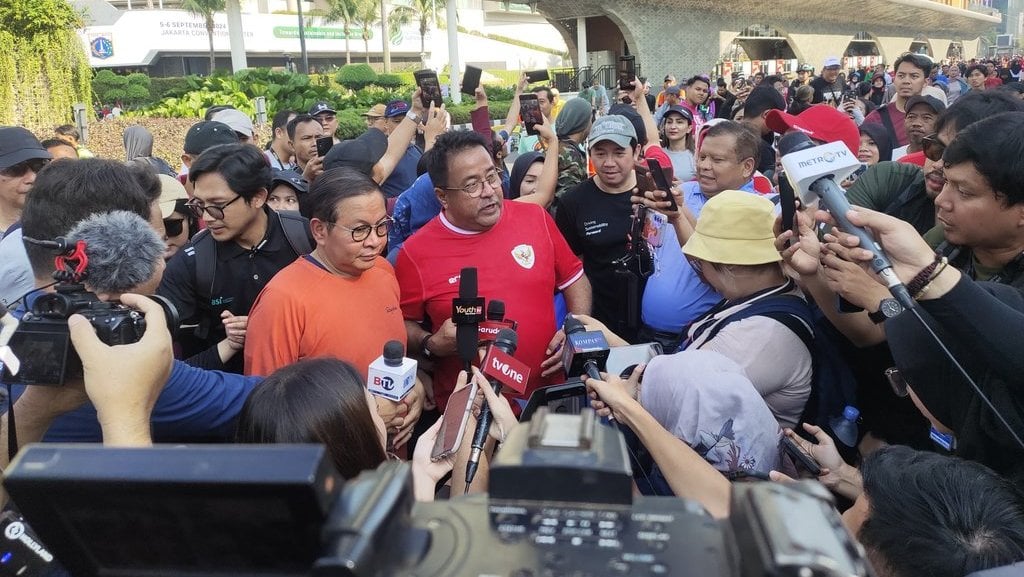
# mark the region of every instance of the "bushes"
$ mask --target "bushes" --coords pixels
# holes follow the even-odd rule
[[[104,104],[112,104],[120,102],[124,105],[138,105],[152,102],[151,83],[149,76],[141,73],[133,73],[126,76],[120,76],[109,70],[104,69],[97,72],[92,80],[92,89],[97,100]]]
[[[348,64],[341,67],[334,79],[342,86],[350,90],[356,91],[366,87],[374,83],[377,79],[377,73],[367,64]]]
[[[400,89],[405,83],[402,77],[396,74],[383,73],[378,75],[374,84],[379,87],[393,89]]]
[[[339,110],[337,116],[338,124],[338,128],[335,134],[336,137],[343,140],[355,138],[367,130],[367,125],[360,111],[351,109]]]
[[[165,78],[150,78],[150,91],[153,103],[165,98],[170,97],[179,97],[190,90],[189,82],[187,77],[169,77]]]

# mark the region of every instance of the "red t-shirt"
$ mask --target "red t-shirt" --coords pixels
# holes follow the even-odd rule
[[[899,110],[894,103],[889,103],[883,107],[888,111],[896,137],[896,141],[892,147],[896,148],[909,145],[909,140],[906,134],[905,125],[905,119],[906,113]],[[884,128],[886,125],[881,117],[880,108],[867,115],[864,122],[882,125]]]
[[[1003,81],[997,77],[989,77],[985,79],[984,86],[988,89],[995,88],[1003,85]]]
[[[560,377],[542,378],[540,374],[547,346],[556,331],[553,300],[556,292],[573,284],[583,275],[583,264],[573,253],[548,214],[540,206],[505,200],[499,221],[489,231],[475,232],[459,229],[449,222],[442,212],[406,241],[398,255],[395,270],[401,291],[401,307],[405,320],[420,321],[429,318],[435,329],[452,316],[452,299],[458,296],[460,272],[463,267],[476,267],[478,271],[478,294],[488,300],[495,299],[505,301],[506,319],[517,321],[518,345],[515,357],[531,368],[526,397],[538,387],[561,381]],[[459,357],[439,358],[435,369],[433,386],[437,405],[443,409],[455,384],[460,367]]]

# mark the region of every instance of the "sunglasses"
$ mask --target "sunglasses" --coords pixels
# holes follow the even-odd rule
[[[51,161],[48,159],[32,159],[16,164],[1,171],[0,172],[4,176],[14,178],[18,178],[23,176],[30,170],[35,173],[39,172]]]
[[[938,140],[937,134],[932,134],[923,138],[922,143],[922,148],[926,158],[934,162],[941,161],[946,148],[945,144]]]
[[[175,237],[181,234],[184,230],[185,218],[167,218],[162,220],[168,237]]]

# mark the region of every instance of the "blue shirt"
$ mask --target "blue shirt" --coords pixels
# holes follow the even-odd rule
[[[413,185],[417,178],[417,167],[420,159],[423,153],[416,145],[410,145],[389,176],[383,183],[381,187],[387,198],[392,198],[397,197]]]
[[[702,281],[684,257],[674,226],[667,224],[661,227],[662,245],[654,249],[656,272],[647,281],[642,300],[642,320],[644,325],[661,332],[677,333],[723,298],[711,287]],[[697,181],[688,181],[681,185],[685,204],[697,218],[708,199],[701,191]],[[754,192],[752,180],[739,189],[748,192]]]
[[[394,265],[399,250],[406,240],[415,232],[441,212],[442,207],[437,197],[429,174],[425,173],[417,178],[409,189],[401,193],[394,206],[393,215],[394,223],[389,231],[387,259]]]

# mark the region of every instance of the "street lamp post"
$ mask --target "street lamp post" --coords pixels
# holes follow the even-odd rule
[[[304,23],[302,8],[303,0],[298,0],[296,4],[297,5],[298,19],[298,25],[301,57],[303,73],[309,74],[309,68],[308,55],[305,42]]]

